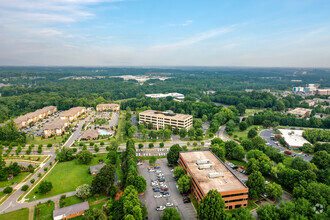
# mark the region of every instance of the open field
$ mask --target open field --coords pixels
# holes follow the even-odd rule
[[[259,132],[261,128],[262,130],[262,126],[261,126],[254,125],[249,127],[244,131],[240,131],[239,126],[236,126],[234,129],[233,133],[231,137],[235,137],[236,134],[237,138],[237,139],[241,138],[245,139],[249,137],[247,137],[249,130],[251,130],[253,128],[257,128]]]
[[[45,144],[50,144],[48,143],[53,144],[62,143],[62,141],[64,137],[65,136],[58,136],[54,137],[56,138],[55,140],[53,136],[52,138],[43,138],[40,136],[36,136],[34,137],[29,137],[25,138],[27,139],[27,144],[33,144],[37,146],[40,144],[44,145]]]
[[[15,211],[4,214],[1,214],[0,216],[0,220],[27,220],[29,217],[29,209],[27,208],[23,208],[25,209],[22,209]]]
[[[93,159],[90,164],[86,165],[85,164],[81,164],[76,160],[65,162],[58,163],[50,173],[45,177],[44,181],[49,181],[53,184],[53,189],[47,194],[43,194],[35,193],[39,190],[37,186],[26,198],[31,200],[30,201],[34,200],[32,196],[36,196],[36,200],[49,197],[60,194],[73,191],[80,185],[85,184],[91,184],[93,176],[89,175],[89,166],[96,165],[98,164],[99,159],[103,159],[106,163],[106,154],[97,154]]]
[[[26,177],[31,173],[27,172],[23,172],[21,173],[20,173],[11,180],[9,181],[0,181],[0,188],[10,186],[14,184],[15,183],[19,183]]]

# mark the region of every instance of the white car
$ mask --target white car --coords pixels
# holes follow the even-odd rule
[[[168,202],[168,204],[167,202],[165,206],[167,207],[171,207],[175,204]]]
[[[174,172],[174,169],[169,170],[172,172]]]
[[[165,209],[167,207],[163,206],[159,206],[155,209],[158,211],[161,211]]]
[[[157,170],[157,171],[154,172],[156,173],[162,173],[162,171],[161,170]]]
[[[162,195],[160,194],[158,195],[154,195],[154,198],[162,198]]]
[[[166,194],[162,196],[164,197],[162,198],[170,197],[170,194]]]
[[[149,172],[154,172],[155,170],[154,169],[150,169],[150,170],[147,171]]]

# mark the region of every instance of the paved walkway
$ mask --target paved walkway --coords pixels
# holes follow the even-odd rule
[[[35,207],[34,206],[30,206],[29,209],[29,220],[33,220],[34,218],[34,213]]]
[[[55,210],[60,208],[59,200],[56,200],[54,201],[55,205]]]

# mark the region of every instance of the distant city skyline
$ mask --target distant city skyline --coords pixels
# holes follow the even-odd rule
[[[272,0],[262,1],[242,0],[230,1],[166,0],[160,1],[148,0],[0,0],[0,65],[35,66],[234,66],[269,67],[330,67],[330,0]]]

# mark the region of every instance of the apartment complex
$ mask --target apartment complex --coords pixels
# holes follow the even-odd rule
[[[291,110],[287,112],[287,113],[298,116],[299,117],[310,117],[312,110],[310,109],[301,108],[298,108]]]
[[[51,136],[59,136],[61,135],[65,132],[65,128],[69,126],[69,121],[66,119],[55,119],[55,120],[48,123],[44,126],[43,131],[43,137],[47,138]]]
[[[69,121],[70,122],[76,120],[77,120],[78,117],[86,112],[86,108],[84,107],[74,107],[70,109],[61,113],[60,115],[60,119],[65,119]]]
[[[184,168],[187,174],[191,176],[192,181],[192,185],[191,189],[198,202],[203,199],[210,190],[217,190],[222,196],[225,202],[226,210],[239,208],[240,207],[247,207],[248,197],[248,187],[244,183],[240,181],[234,173],[229,169],[226,166],[219,158],[210,151],[195,151],[191,152],[179,152],[179,165]]]
[[[18,128],[26,127],[29,126],[30,123],[34,123],[40,120],[45,118],[50,115],[54,114],[57,110],[57,107],[55,106],[48,106],[41,109],[36,110],[35,112],[31,112],[21,116],[15,119],[14,121],[16,124]]]
[[[119,111],[120,109],[120,105],[118,104],[100,104],[96,106],[96,111]]]
[[[166,111],[166,112],[151,110],[147,110],[140,113],[139,114],[139,122],[140,124],[145,122],[147,124],[152,123],[154,129],[158,130],[163,128],[166,126],[164,125],[169,125],[173,127],[177,127],[180,129],[185,127],[188,131],[193,125],[193,117],[190,115],[173,113],[172,111]]]

